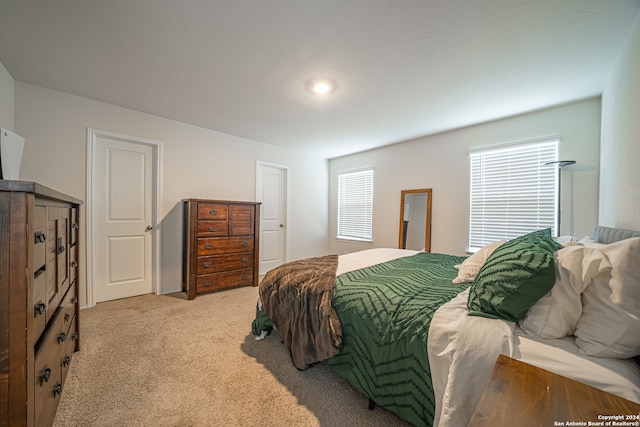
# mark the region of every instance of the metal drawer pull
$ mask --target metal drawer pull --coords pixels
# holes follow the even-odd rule
[[[79,229],[79,224],[78,222],[74,222],[72,225],[72,228],[75,229]]]
[[[71,360],[70,356],[66,355],[63,360],[63,366],[65,367],[70,365],[70,360]]]
[[[247,274],[243,274],[242,276],[242,280],[246,280],[248,277],[248,275]]]
[[[212,249],[212,244],[205,244],[204,248],[207,249]]]
[[[53,390],[53,396],[54,398],[57,396],[61,395],[62,391],[62,387],[61,383],[57,383]]]
[[[211,215],[217,215],[217,211],[215,210],[210,210],[209,213]]]
[[[72,304],[76,304],[78,303],[78,299],[77,296],[73,296],[72,301],[71,299]]]
[[[66,340],[66,333],[62,332],[58,334],[58,343],[64,343]]]
[[[215,232],[216,231],[216,227],[209,227],[209,231],[211,232]]]
[[[77,268],[79,264],[78,263],[77,261],[73,261],[71,264],[72,269],[73,268]]]
[[[242,244],[243,247],[247,247],[249,243],[247,241],[243,241]]]
[[[49,381],[51,374],[51,369],[47,367],[41,371],[40,378],[40,384],[41,386],[45,383]]]
[[[46,237],[44,233],[42,232],[36,232],[35,235],[35,244],[42,243],[46,241]]]
[[[206,286],[210,286],[211,284],[211,280],[207,280],[205,281],[204,281],[203,285]]]
[[[67,322],[69,321],[70,317],[69,313],[66,313],[64,316],[64,321]]]
[[[72,337],[71,337],[73,341],[76,341],[78,338],[78,332],[74,332],[72,335]]]
[[[37,316],[41,315],[45,313],[46,306],[45,303],[41,302],[38,302],[34,307],[34,317],[39,317]]]
[[[205,262],[203,265],[204,268],[210,268],[212,265],[212,263],[210,262]]]
[[[242,257],[242,262],[244,263],[248,263],[249,259],[245,257],[243,259]]]

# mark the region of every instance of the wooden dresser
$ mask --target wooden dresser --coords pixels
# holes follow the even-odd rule
[[[255,202],[244,202],[196,199],[185,199],[183,203],[184,232],[183,237],[183,289],[189,299],[194,299],[196,295],[241,286],[257,286],[258,282],[259,230],[260,204]]]
[[[640,424],[640,404],[624,399],[620,397],[500,354],[497,360],[486,388],[472,416],[468,425],[474,427],[487,426],[518,426],[526,427],[584,425],[598,426],[615,425],[610,422],[627,423],[634,425]]]
[[[81,201],[33,182],[0,180],[0,426],[47,426],[52,424],[74,351],[79,350],[78,249],[79,208]]]

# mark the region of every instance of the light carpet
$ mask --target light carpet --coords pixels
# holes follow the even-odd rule
[[[373,412],[367,408],[369,401],[322,363],[300,372],[293,365],[289,354],[276,333],[258,342],[250,332],[257,298],[257,288],[247,287],[199,296],[190,302],[180,293],[159,296],[147,295],[102,303],[80,312],[80,351],[74,354],[53,426],[373,426],[409,426],[406,422],[379,406]]]

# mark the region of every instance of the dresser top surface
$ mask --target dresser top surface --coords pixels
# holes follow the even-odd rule
[[[7,192],[21,192],[32,193],[40,197],[59,200],[76,204],[83,204],[83,201],[74,197],[68,195],[35,182],[30,181],[0,180],[0,191]]]

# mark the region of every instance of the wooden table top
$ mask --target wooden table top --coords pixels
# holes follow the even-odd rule
[[[640,426],[640,404],[628,400],[587,385],[500,354],[497,360],[488,383],[469,423],[472,427],[489,426],[496,427],[503,426],[536,427],[555,426]]]

